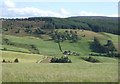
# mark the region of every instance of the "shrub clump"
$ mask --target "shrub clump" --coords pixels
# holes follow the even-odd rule
[[[6,62],[4,58],[2,62],[5,63]]]
[[[68,57],[64,57],[62,56],[61,58],[57,58],[55,57],[51,59],[51,63],[72,63],[72,62]]]
[[[81,58],[83,59],[83,60],[94,63],[100,62],[100,61],[90,56],[88,57]]]
[[[14,61],[16,63],[20,62],[19,61],[17,57]]]
[[[7,50],[7,48],[3,48],[2,50]]]

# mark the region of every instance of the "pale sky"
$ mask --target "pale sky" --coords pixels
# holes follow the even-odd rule
[[[44,0],[26,0],[2,0],[2,4],[0,6],[2,10],[0,14],[0,17],[12,18],[16,18],[33,17],[62,17],[60,18],[75,16],[100,16],[117,17],[118,15],[118,0],[89,0],[89,3],[88,0],[65,0],[50,0],[52,1]]]

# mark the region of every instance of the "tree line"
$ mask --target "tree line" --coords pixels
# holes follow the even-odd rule
[[[94,37],[94,41],[91,43],[90,48],[93,52],[99,53],[102,54],[106,54],[108,56],[114,57],[118,57],[119,55],[120,54],[116,53],[117,51],[112,41],[111,40],[107,40],[107,43],[103,45],[102,45],[97,37]]]
[[[77,17],[61,18],[49,17],[29,17],[31,18],[22,19],[22,21],[42,21],[46,22],[43,24],[38,26],[38,28],[40,27],[42,29],[50,29],[48,30],[55,29],[80,29],[91,30],[95,32],[106,32],[116,34],[120,34],[120,30],[118,28],[118,20],[117,18],[109,17],[110,18],[106,17],[93,17],[89,18]],[[28,28],[29,27],[33,28],[31,27],[35,27],[34,26],[30,24],[30,25],[25,26]],[[20,19],[14,19],[17,21],[21,21]],[[8,19],[11,21],[13,21],[13,19]],[[3,28],[5,29],[4,26]],[[6,27],[7,29],[7,26]]]

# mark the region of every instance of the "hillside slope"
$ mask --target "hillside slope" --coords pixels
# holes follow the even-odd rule
[[[68,41],[61,42],[61,46],[63,50],[63,51],[68,50],[72,51],[73,52],[77,52],[82,56],[84,56],[85,54],[85,56],[91,53],[92,53],[90,47],[89,49],[90,45],[90,42],[93,42],[94,37],[96,37],[102,42],[100,43],[106,44],[107,40],[112,40],[118,51],[118,36],[113,34],[105,33],[98,33],[90,31],[85,30],[83,31],[78,31],[78,36],[83,38],[80,39],[82,40],[80,40],[76,43],[71,43]],[[62,56],[62,54],[59,49],[58,44],[52,40],[53,41],[49,40],[50,37],[46,35],[42,36],[42,38],[30,36],[26,36],[22,37],[18,36],[7,35],[3,35],[4,38],[8,39],[12,42],[23,45],[32,45],[36,46],[40,53],[40,54],[50,56]],[[28,48],[19,46],[15,47],[17,46],[7,45],[3,45],[3,49],[6,48],[7,48],[7,50],[11,51],[22,52],[26,53],[30,53],[30,51],[26,49],[30,49]],[[57,31],[63,32],[61,31],[66,31],[62,29],[61,29]],[[85,37],[81,37],[84,35],[85,35]],[[77,30],[72,30],[75,31]]]
[[[120,31],[118,29],[118,19],[113,17],[91,17],[93,16],[89,17],[82,16],[80,17],[72,17],[64,18],[48,17],[31,17],[27,19],[7,19],[3,20],[3,33],[10,34],[19,34],[17,33],[25,34],[27,33],[32,34],[36,34],[35,30],[36,31],[39,31],[39,29],[45,29],[49,30],[56,29],[80,29],[91,30],[95,32],[106,32],[116,34],[120,34]]]
[[[3,35],[3,38],[9,39],[9,41],[19,44],[28,45],[32,45],[36,46],[40,53],[38,54],[31,54],[26,48],[26,47],[20,46],[4,45],[2,47],[2,49],[6,48],[5,50],[1,51],[2,53],[2,58],[0,59],[1,61],[4,59],[7,61],[11,61],[13,62],[15,58],[18,58],[19,59],[19,63],[2,63],[2,82],[117,82],[118,80],[118,62],[117,58],[104,57],[98,56],[94,56],[94,58],[99,60],[101,62],[99,63],[94,63],[88,62],[82,59],[81,57],[88,57],[88,53],[92,53],[89,47],[89,43],[93,41],[94,36],[96,36],[101,42],[106,43],[107,40],[110,39],[114,42],[112,43],[117,43],[118,35],[116,35],[108,33],[98,33],[91,31],[84,30],[84,31],[77,30],[79,37],[80,36],[86,35],[83,38],[76,43],[71,43],[68,41],[61,42],[62,49],[64,50],[68,50],[72,51],[77,52],[81,55],[80,56],[76,56],[70,55],[69,57],[72,61],[72,63],[49,63],[47,62],[51,60],[49,58],[54,57],[52,56],[59,57],[63,56],[58,47],[58,44],[56,43],[52,40],[47,40],[49,36],[45,35],[42,35],[42,38],[31,36],[25,36],[7,35]],[[67,29],[58,29],[58,31],[62,32],[66,30]],[[27,51],[25,52],[23,54],[23,51]],[[72,30],[75,31],[77,31],[76,30]]]

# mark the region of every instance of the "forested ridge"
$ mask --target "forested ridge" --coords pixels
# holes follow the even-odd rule
[[[3,29],[4,31],[8,31],[15,28],[20,28],[20,29],[24,28],[28,28],[24,30],[26,31],[30,31],[29,30],[33,32],[33,29],[31,28],[42,29],[51,29],[49,30],[54,29],[81,29],[90,30],[96,32],[104,32],[116,34],[120,34],[120,31],[118,29],[118,18],[116,17],[109,17],[93,16],[78,16],[74,17],[63,18],[51,17],[31,17],[23,19],[4,19],[3,22]],[[18,24],[15,26],[13,25]]]

